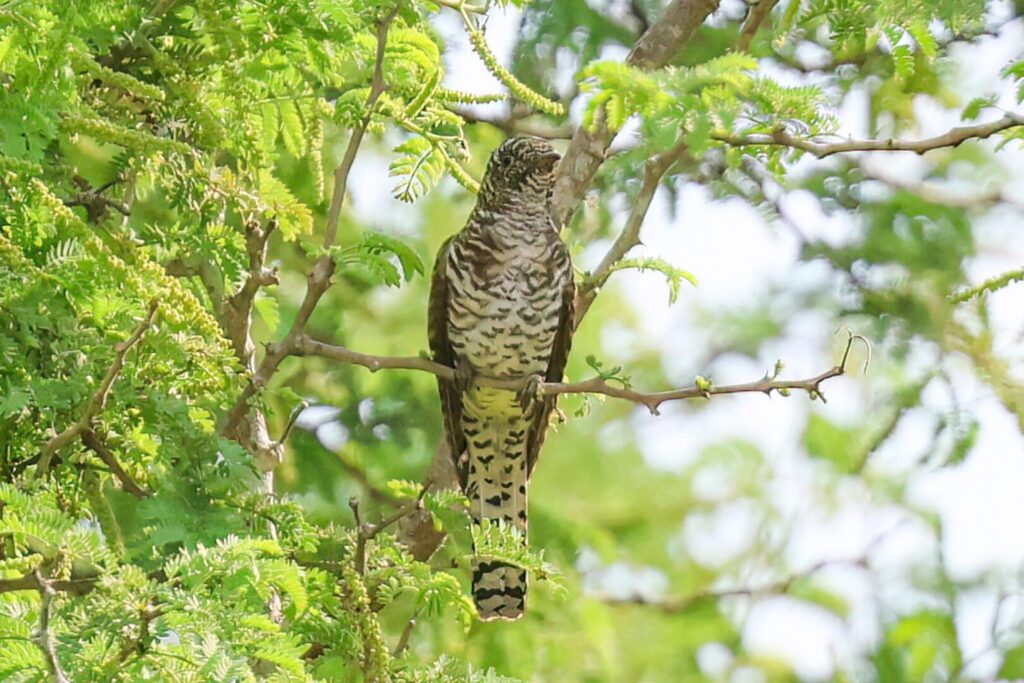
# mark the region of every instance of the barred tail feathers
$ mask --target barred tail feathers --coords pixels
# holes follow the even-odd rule
[[[462,414],[469,460],[469,468],[466,491],[473,520],[478,524],[484,519],[503,521],[520,529],[525,543],[527,528],[527,476],[526,447],[529,422],[523,415],[481,416],[471,409]],[[527,587],[527,571],[502,562],[477,558],[473,564],[472,593],[481,619],[486,621],[495,619],[516,620],[524,613]]]

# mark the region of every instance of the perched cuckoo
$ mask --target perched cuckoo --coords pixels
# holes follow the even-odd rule
[[[441,245],[434,267],[429,306],[429,342],[436,361],[456,369],[456,382],[439,381],[445,430],[461,485],[470,503],[471,516],[477,525],[484,519],[503,521],[521,530],[525,542],[527,526],[527,489],[556,400],[538,393],[539,382],[561,382],[570,345],[573,322],[574,281],[570,257],[547,211],[558,155],[547,141],[531,137],[516,137],[504,141],[490,158],[475,206],[465,227]],[[525,570],[481,557],[473,565],[472,593],[481,618],[514,620],[524,614],[527,583]],[[522,389],[517,391],[486,386],[482,379],[522,379]]]

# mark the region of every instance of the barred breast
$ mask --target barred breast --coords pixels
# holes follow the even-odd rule
[[[567,251],[553,230],[534,231],[498,218],[489,230],[466,231],[453,242],[447,266],[451,290],[448,324],[451,343],[457,354],[466,359],[479,375],[499,378],[518,377],[545,372],[559,320],[562,288],[572,275]]]

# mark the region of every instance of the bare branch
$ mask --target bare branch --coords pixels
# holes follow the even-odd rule
[[[297,355],[319,356],[351,364],[360,365],[367,368],[372,372],[384,369],[403,369],[425,371],[447,380],[451,380],[456,376],[453,369],[423,357],[386,357],[369,355],[354,351],[342,346],[328,344],[314,340],[304,335],[297,339],[295,350]]]
[[[121,483],[125,491],[137,498],[145,498],[150,494],[137,483],[124,469],[102,439],[90,426],[82,430],[81,437],[83,444],[95,453]]]
[[[814,377],[800,380],[783,380],[767,375],[761,380],[740,384],[716,386],[710,383],[700,383],[691,387],[661,392],[645,393],[613,385],[603,378],[597,377],[577,382],[559,383],[544,382],[540,387],[545,395],[568,394],[599,394],[630,401],[647,407],[652,414],[658,414],[659,407],[666,402],[709,397],[713,395],[744,393],[763,393],[769,396],[772,392],[805,391],[813,398],[825,399],[820,387],[827,380],[844,374],[846,364],[853,341],[862,337],[851,335],[842,359],[838,365]],[[452,381],[455,377],[454,370],[444,365],[419,357],[380,357],[354,352],[344,347],[326,344],[305,337],[299,342],[304,355],[314,355],[366,367],[374,371],[386,368],[413,370],[428,372],[442,379]],[[477,376],[473,381],[481,386],[515,391],[524,387],[529,378],[502,379]]]
[[[577,129],[567,150],[558,167],[550,210],[554,222],[560,226],[565,224],[578,207],[590,182],[605,158],[605,153],[614,136],[599,113],[594,131],[589,131],[582,127]],[[670,62],[701,24],[718,6],[718,0],[673,0],[661,16],[639,39],[625,61],[632,66],[649,70],[661,68]]]
[[[115,345],[115,357],[105,374],[98,389],[90,398],[80,419],[73,424],[49,439],[43,447],[35,476],[40,479],[47,474],[54,455],[62,448],[81,435],[84,430],[92,425],[93,421],[104,408],[113,385],[123,369],[126,355],[142,338],[155,319],[158,306],[156,302],[151,302],[147,316],[143,321],[126,340]]]
[[[255,219],[247,222],[245,234],[249,265],[247,277],[241,288],[229,298],[221,313],[222,325],[230,338],[238,356],[246,363],[246,358],[252,351],[252,343],[250,334],[253,302],[260,288],[279,283],[276,269],[265,268],[268,241],[277,223],[269,220],[265,226]]]
[[[280,437],[277,439],[277,443],[282,445],[286,442],[300,415],[309,405],[308,401],[304,400],[294,407],[290,413],[288,421],[285,426]]]
[[[1001,188],[997,188],[971,195],[955,192],[937,183],[927,182],[918,182],[894,177],[888,174],[867,168],[863,164],[859,169],[866,179],[880,182],[890,187],[914,194],[931,203],[966,209],[984,209],[997,205],[1008,205],[1018,210],[1024,210],[1024,200],[1018,198]]]
[[[62,668],[56,650],[56,645],[50,627],[52,601],[56,593],[49,580],[43,577],[38,568],[34,573],[34,577],[37,582],[41,600],[39,621],[37,629],[32,635],[32,639],[41,651],[52,679],[56,683],[71,683]]]
[[[779,580],[759,586],[712,590],[703,590],[688,595],[652,601],[641,598],[619,599],[604,599],[611,604],[628,604],[649,605],[668,613],[685,611],[696,604],[706,601],[732,597],[753,597],[786,593],[798,582],[809,578],[823,569],[838,566],[851,566],[867,569],[875,549],[896,530],[904,526],[905,521],[900,521],[871,540],[859,555],[854,557],[826,559],[817,562],[806,569]]]
[[[642,225],[661,180],[667,172],[678,160],[687,155],[687,147],[684,142],[679,142],[671,149],[650,159],[644,166],[641,186],[633,202],[633,208],[624,228],[591,276],[581,286],[576,298],[574,327],[578,327],[596,297],[597,293],[612,273],[616,264],[634,247],[640,244],[640,232]]]
[[[750,44],[764,22],[778,3],[778,0],[757,0],[751,7],[741,30],[736,46],[737,51],[745,51],[749,48]]]
[[[1009,114],[992,122],[954,128],[941,135],[920,140],[886,139],[852,139],[831,143],[793,135],[781,127],[769,134],[757,134],[745,135],[722,132],[712,133],[711,138],[736,147],[749,146],[771,146],[788,147],[805,151],[821,159],[839,153],[878,151],[909,151],[921,154],[940,148],[955,147],[970,139],[985,139],[1002,131],[1024,125],[1024,115]]]

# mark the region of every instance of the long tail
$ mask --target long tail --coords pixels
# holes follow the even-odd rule
[[[529,423],[523,416],[478,417],[467,411],[462,415],[469,459],[469,470],[466,489],[472,518],[478,525],[482,519],[503,520],[521,529],[525,544],[527,529],[527,479],[526,442]],[[479,559],[473,564],[472,595],[482,620],[516,620],[524,614],[527,588],[527,571],[504,563]]]

